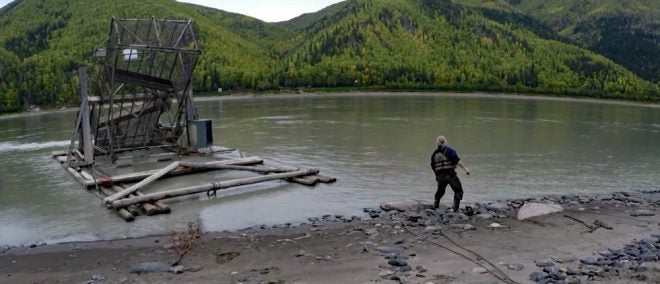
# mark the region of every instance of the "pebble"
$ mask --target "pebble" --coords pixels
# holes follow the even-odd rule
[[[374,247],[374,250],[381,253],[389,254],[393,253],[395,254],[402,253],[404,249],[398,246],[392,246],[384,245],[382,246],[378,246]]]
[[[392,266],[399,267],[408,266],[408,264],[405,260],[401,259],[394,259],[389,261],[388,260],[388,264]]]
[[[472,273],[477,273],[484,274],[489,272],[485,269],[486,268],[481,267],[476,267],[472,269]]]
[[[303,250],[301,250],[294,256],[298,257],[302,257],[306,255],[306,252]]]
[[[524,265],[516,263],[511,263],[513,264],[507,264],[507,268],[508,268],[515,271],[520,271],[524,269]]]

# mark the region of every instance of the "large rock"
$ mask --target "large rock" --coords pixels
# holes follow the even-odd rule
[[[559,205],[555,204],[533,203],[526,203],[518,210],[517,219],[522,220],[529,218],[548,214],[563,211],[563,207]]]
[[[430,203],[418,200],[414,200],[405,200],[397,201],[382,203],[380,206],[381,209],[385,211],[397,210],[402,212],[412,210],[419,207],[427,208],[433,206]]]

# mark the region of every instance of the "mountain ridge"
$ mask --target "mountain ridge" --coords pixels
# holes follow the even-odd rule
[[[520,10],[538,19],[563,36],[571,40],[575,44],[603,55],[609,58],[634,72],[643,78],[660,84],[660,4],[654,0],[601,0],[597,1],[589,0],[508,0],[508,2]]]
[[[15,111],[30,105],[51,105],[74,103],[77,99],[77,76],[74,71],[80,64],[89,64],[91,49],[102,44],[108,29],[107,24],[111,16],[133,18],[192,18],[203,52],[194,76],[195,90],[210,91],[220,88],[235,90],[272,90],[305,87],[335,87],[405,89],[523,92],[652,100],[658,100],[658,86],[643,80],[605,57],[572,45],[564,37],[535,18],[523,13],[508,1],[475,1],[350,0],[332,5],[318,12],[302,15],[287,22],[267,23],[242,15],[172,0],[147,0],[137,3],[126,0],[119,0],[90,6],[84,0],[55,0],[44,2],[33,0],[17,0],[0,10],[0,25],[4,27],[0,33],[0,69],[5,75],[0,80],[0,112]]]

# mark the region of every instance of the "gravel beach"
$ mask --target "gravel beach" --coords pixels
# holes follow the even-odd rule
[[[196,231],[178,233],[179,240],[191,237],[186,246],[176,245],[174,235],[144,237],[144,238],[0,248],[0,282],[5,283],[660,283],[660,218],[657,211],[660,206],[660,191],[648,192],[620,192],[595,196],[553,196],[516,200],[507,200],[463,205],[459,213],[449,212],[445,206],[434,211],[428,202],[412,200],[398,201],[364,209],[364,214],[359,216],[320,216],[302,224],[284,224],[270,227],[260,226],[232,232],[202,232],[197,239]],[[186,252],[177,265],[173,265],[179,257],[177,250]]]

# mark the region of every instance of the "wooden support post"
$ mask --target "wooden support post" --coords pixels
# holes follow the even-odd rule
[[[292,172],[283,173],[260,176],[213,183],[202,185],[189,187],[180,189],[176,189],[162,192],[147,194],[137,197],[118,200],[112,202],[112,207],[117,208],[121,208],[129,205],[143,202],[147,202],[164,199],[214,190],[219,190],[232,187],[257,183],[277,179],[283,179],[302,176],[313,175],[319,173],[318,169],[312,169],[308,170],[303,170]]]
[[[92,140],[91,134],[90,117],[90,112],[88,102],[88,89],[87,70],[85,66],[79,66],[79,74],[81,93],[81,107],[80,112],[82,120],[81,119],[82,127],[82,133],[81,137],[82,147],[81,147],[84,153],[84,160],[86,165],[90,165],[94,163],[94,156]]]
[[[139,189],[147,185],[168,173],[173,170],[179,166],[179,162],[177,161],[158,171],[152,175],[136,184],[128,188],[123,190],[112,196],[106,198],[104,201],[106,204],[110,204],[115,201],[123,197],[133,193]]]

